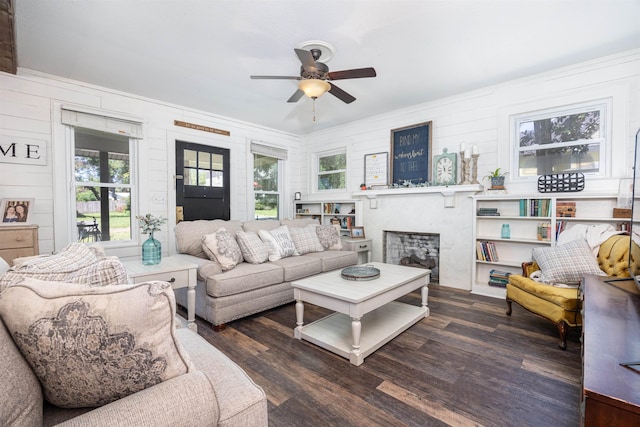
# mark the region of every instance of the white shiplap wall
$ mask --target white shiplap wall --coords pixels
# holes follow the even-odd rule
[[[479,147],[479,179],[498,166],[507,171],[513,170],[509,137],[509,115],[597,99],[608,99],[612,104],[610,134],[613,145],[606,154],[608,178],[588,179],[585,192],[618,192],[618,177],[630,177],[634,136],[640,125],[640,50],[634,50],[620,54],[419,105],[307,135],[304,141],[309,170],[313,170],[313,160],[318,152],[331,147],[348,146],[348,164],[347,193],[324,195],[313,191],[313,178],[305,175],[306,187],[301,190],[310,199],[332,197],[347,199],[356,191],[364,176],[363,164],[365,154],[390,151],[390,129],[432,120],[432,135],[433,153],[439,154],[445,146],[451,152],[458,152],[461,141]],[[364,223],[366,235],[373,239],[373,261],[382,261],[382,230],[429,232],[441,233],[440,284],[470,290],[473,247],[471,203],[467,195],[456,196],[455,208],[445,208],[442,197],[436,193],[427,195],[396,195],[379,198],[375,210],[364,199]],[[510,193],[537,193],[536,180],[515,181],[513,175],[507,175],[507,185]],[[357,108],[357,102],[344,108]],[[369,96],[375,96],[374,90]]]
[[[4,135],[45,140],[48,145],[48,157],[46,166],[35,166],[0,163],[0,197],[34,197],[35,201],[32,222],[39,225],[39,241],[41,253],[51,253],[69,243],[70,231],[63,216],[72,215],[60,201],[64,196],[66,182],[64,166],[55,160],[64,159],[65,141],[63,128],[60,124],[59,106],[63,104],[90,107],[143,119],[144,135],[139,154],[145,161],[140,162],[139,179],[142,189],[139,202],[140,212],[148,212],[170,218],[170,224],[175,218],[175,196],[173,183],[175,153],[173,144],[176,139],[230,149],[232,166],[231,175],[232,194],[231,215],[233,219],[247,220],[252,214],[252,172],[249,168],[250,162],[249,143],[254,140],[288,150],[291,166],[300,164],[300,137],[294,135],[236,120],[90,85],[32,71],[20,69],[17,76],[0,73],[0,133]],[[174,126],[174,119],[230,131],[230,137]],[[165,226],[157,238],[162,241],[164,254],[174,252],[173,226]],[[123,257],[139,255],[139,244],[134,244],[107,251],[111,254]],[[300,169],[287,166],[284,176],[300,176]],[[294,189],[285,184],[285,200],[291,200]],[[285,203],[285,216],[291,216],[291,203]]]

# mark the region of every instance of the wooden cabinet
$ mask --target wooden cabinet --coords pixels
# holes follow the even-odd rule
[[[633,280],[606,283],[606,278],[595,276],[587,276],[583,281],[583,336],[582,340],[583,368],[581,407],[582,424],[587,427],[612,426],[640,426],[640,371],[621,366],[621,362],[640,361],[640,295]]]
[[[472,292],[483,295],[504,298],[506,294],[504,287],[489,286],[489,280],[492,273],[498,276],[502,273],[521,274],[521,262],[530,261],[533,247],[555,246],[559,230],[568,230],[577,224],[594,225],[606,222],[619,229],[625,228],[630,218],[614,218],[613,211],[617,203],[617,195],[578,195],[574,193],[540,193],[535,195],[483,195],[474,197],[473,208],[474,217],[473,230],[474,240],[473,245]],[[493,251],[495,257],[482,257],[481,252],[487,244]],[[509,234],[503,234],[503,225]]]
[[[38,226],[32,225],[28,226],[4,226],[0,227],[0,255],[7,263],[12,264],[13,259],[21,257],[39,255],[38,236]]]
[[[332,221],[340,225],[343,236],[349,236],[349,230],[351,226],[362,226],[362,201],[358,200],[326,200],[324,201],[296,201],[294,204],[294,211],[297,218],[311,218],[318,219],[320,224],[327,225],[332,224]]]

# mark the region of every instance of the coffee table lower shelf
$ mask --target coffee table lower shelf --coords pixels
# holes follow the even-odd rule
[[[353,349],[352,320],[347,314],[335,313],[311,323],[294,329],[294,338],[303,339],[341,356],[348,359],[353,364],[357,366],[363,363],[365,358],[417,322],[429,315],[429,308],[392,301],[364,315],[361,320],[361,326],[360,349]]]

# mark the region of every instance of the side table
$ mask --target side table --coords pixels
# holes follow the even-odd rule
[[[352,238],[342,238],[343,248],[346,250],[354,251],[358,252],[359,259],[360,261],[360,254],[364,254],[366,252],[366,264],[371,262],[371,253],[372,239]],[[363,265],[365,262],[358,261]]]
[[[143,265],[141,260],[131,261],[123,261],[123,264],[132,283],[140,283],[153,280],[164,281],[171,283],[173,289],[177,289],[187,287],[187,327],[197,333],[197,326],[195,322],[195,305],[197,278],[197,264],[184,261],[176,257],[162,257],[160,264],[153,265]]]

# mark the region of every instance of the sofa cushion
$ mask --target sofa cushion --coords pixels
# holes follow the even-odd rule
[[[178,253],[183,253],[203,258],[207,258],[202,247],[202,236],[214,232],[220,228],[224,227],[234,236],[237,231],[242,230],[242,222],[234,220],[197,220],[193,221],[182,221],[175,226],[176,245]]]
[[[270,263],[256,264],[244,263],[240,263],[232,270],[213,275],[206,278],[206,286],[207,294],[213,297],[220,297],[237,294],[275,284],[283,282],[284,278],[284,269],[280,266]]]
[[[203,250],[211,260],[217,261],[220,265],[223,271],[229,270],[233,268],[239,263],[243,261],[243,258],[241,250],[236,241],[236,239],[226,228],[222,227],[214,232],[203,236],[202,241]]]
[[[309,218],[296,218],[294,219],[284,219],[280,221],[280,225],[287,225],[290,229],[295,227],[297,228],[304,227],[308,225],[315,225],[315,226],[319,225],[319,219]]]
[[[268,245],[269,251],[269,261],[274,261],[291,256],[299,255],[292,240],[287,226],[281,226],[270,231],[264,230],[259,230],[258,233],[259,237]]]
[[[245,232],[253,232],[257,233],[261,230],[273,230],[281,226],[280,221],[276,220],[251,220],[243,222],[242,227]]]
[[[551,247],[534,248],[532,253],[534,259],[540,267],[541,271],[541,281],[545,283],[554,284],[565,284],[569,285],[578,284],[585,274],[606,275],[599,267],[589,245],[585,239],[578,239],[562,245]]]
[[[255,232],[238,231],[236,234],[237,241],[245,261],[254,264],[260,264],[268,260],[269,250],[268,246],[265,244]]]
[[[339,226],[335,225],[321,225],[316,227],[316,231],[319,238],[321,244],[325,250],[342,250],[342,243],[340,235],[340,230]]]
[[[287,282],[323,272],[322,271],[322,262],[320,259],[306,256],[298,256],[294,257],[290,257],[275,261],[273,263],[284,268],[284,281]]]
[[[194,369],[175,336],[175,301],[172,287],[166,282],[149,282],[132,285],[110,285],[98,287],[58,282],[48,282],[27,278],[8,287],[0,299],[0,314],[22,354],[32,367],[43,387],[46,399],[54,405],[67,408],[100,406]]]
[[[324,250],[316,232],[316,225],[308,225],[304,227],[290,227],[289,231],[297,252],[301,255],[311,252],[320,252]]]
[[[15,345],[3,322],[0,319],[0,396],[2,396],[2,405],[0,405],[0,426],[41,426],[43,421],[43,400],[40,383],[28,364]]]
[[[322,264],[322,271],[325,272],[358,264],[358,253],[354,251],[325,251],[321,252],[309,253],[303,256],[308,257],[316,258],[320,260]]]

